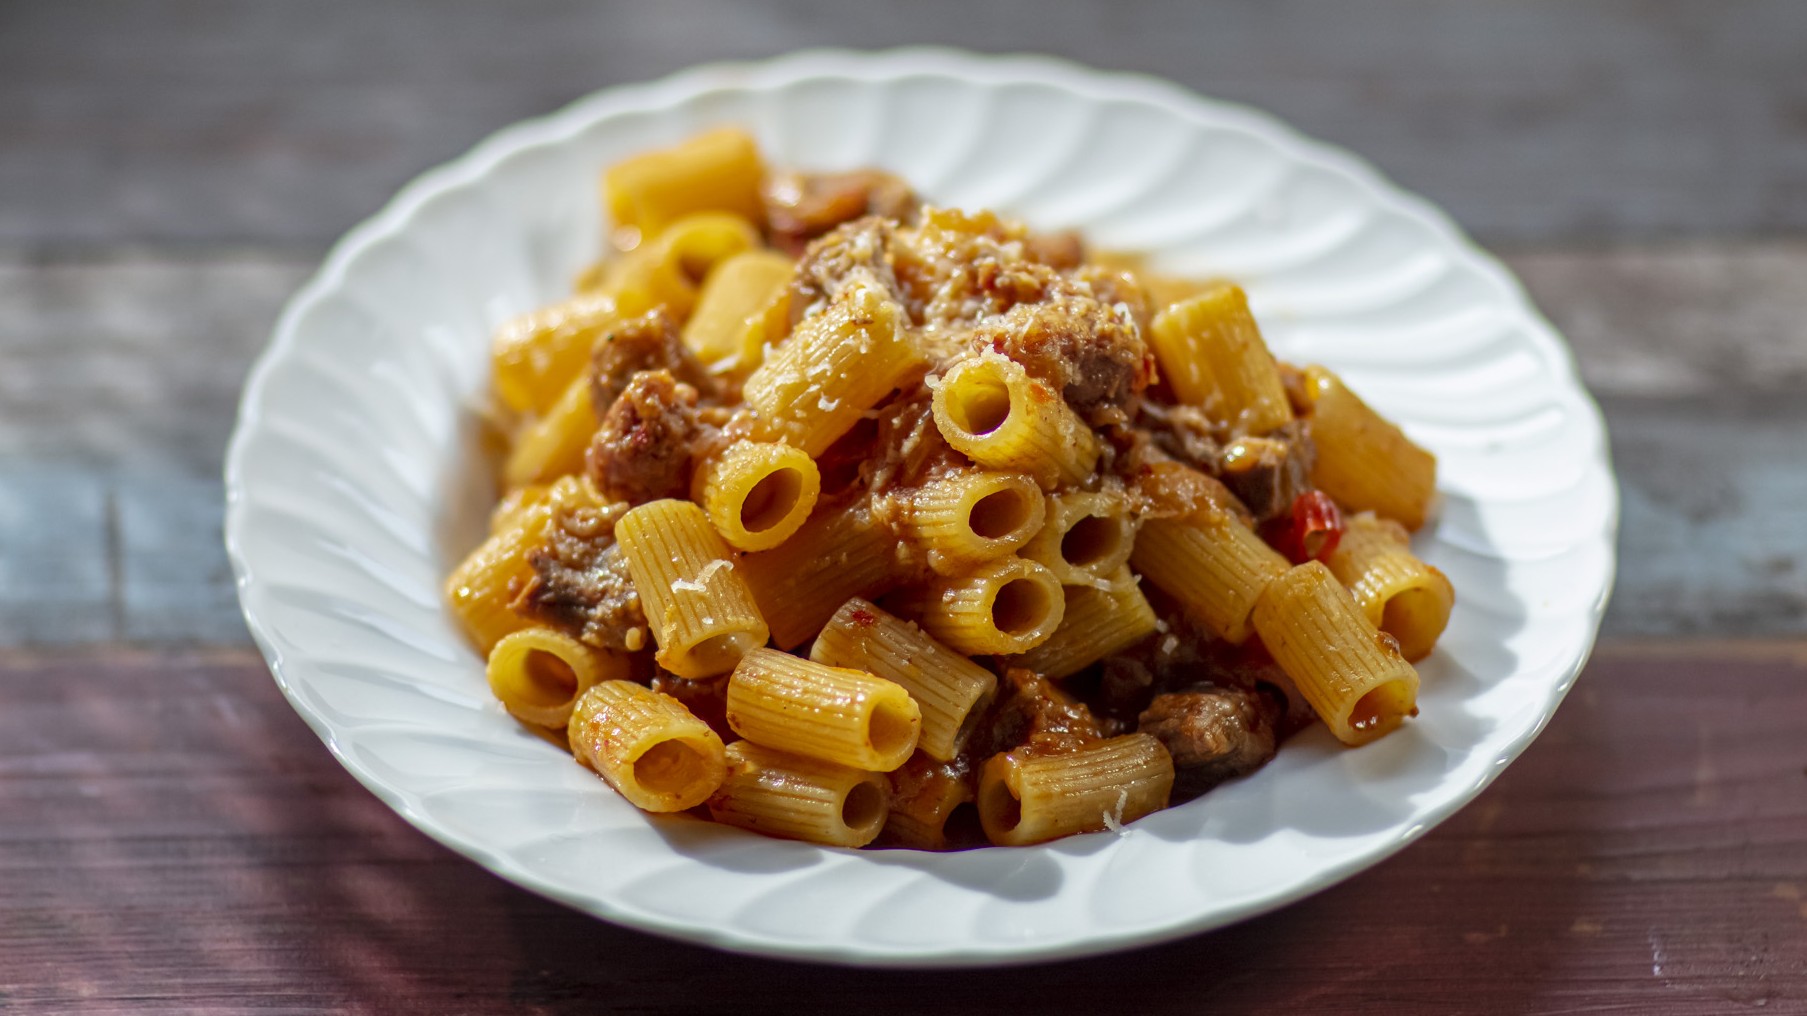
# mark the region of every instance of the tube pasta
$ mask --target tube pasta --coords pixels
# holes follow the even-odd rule
[[[1289,562],[1227,512],[1206,507],[1187,520],[1148,520],[1139,531],[1130,560],[1132,566],[1142,577],[1171,595],[1215,633],[1231,643],[1242,643],[1250,633],[1249,616],[1267,583],[1285,572]]]
[[[871,771],[890,771],[903,763],[917,747],[922,721],[920,708],[901,685],[861,670],[827,666],[771,649],[754,649],[744,656],[728,681],[727,718],[734,731],[752,742],[792,753]]]
[[[955,846],[949,827],[963,805],[977,819],[976,811],[971,804],[975,796],[970,780],[920,752],[907,763],[889,775],[891,807],[884,831],[887,841],[903,847],[927,850],[947,850]]]
[[[1311,482],[1344,505],[1357,511],[1372,510],[1416,531],[1424,522],[1435,491],[1436,458],[1410,440],[1399,428],[1373,411],[1331,372],[1316,365],[1306,370],[1306,392],[1311,401],[1311,433],[1318,450]]]
[[[627,659],[589,646],[563,632],[539,626],[517,630],[503,637],[489,653],[485,672],[491,691],[510,713],[522,721],[547,728],[564,729],[579,696],[601,681],[628,677]]]
[[[1065,602],[1062,588],[1051,572],[1041,565],[1015,556],[984,563],[963,576],[939,579],[903,598],[924,630],[945,644],[967,654],[1004,654],[1025,652],[1047,640],[1061,623]]]
[[[687,501],[663,500],[640,505],[621,517],[614,531],[659,647],[656,658],[660,665],[684,678],[704,678],[732,670],[744,654],[766,643],[768,629],[722,538],[711,527],[702,509]]]
[[[1046,511],[1039,485],[1028,475],[971,470],[957,473],[922,486],[911,501],[907,524],[912,537],[927,550],[930,567],[941,574],[957,574],[974,564],[1009,555],[1025,545],[1043,527]]]
[[[810,659],[818,664],[867,672],[900,685],[918,705],[922,717],[918,749],[937,760],[950,761],[959,753],[974,726],[996,694],[997,677],[973,661],[945,647],[916,626],[885,612],[869,601],[858,597],[848,600],[821,630],[811,648]]]
[[[820,474],[816,463],[800,450],[778,443],[741,440],[732,445],[695,473],[693,498],[701,504],[718,533],[734,548],[745,551],[767,550],[782,544],[805,524],[820,494]]]
[[[1155,317],[1148,337],[1164,377],[1182,402],[1200,407],[1241,434],[1266,434],[1294,418],[1275,360],[1269,351],[1239,286],[1224,283],[1173,305]]]
[[[1395,729],[1406,716],[1415,714],[1419,675],[1400,653],[1393,640],[1376,629],[1324,564],[1314,561],[1294,567],[1267,585],[1252,617],[1265,646],[1334,735],[1345,744],[1362,745]]]
[[[512,319],[499,328],[491,346],[495,388],[499,400],[513,411],[537,414],[546,413],[569,388],[570,379],[584,374],[594,342],[602,333],[622,321],[612,296],[600,293],[588,293]]]
[[[690,318],[700,290],[716,265],[759,244],[757,229],[744,217],[723,212],[702,212],[686,216],[671,224],[655,238],[631,252],[604,276],[601,291],[611,297],[624,317],[636,317],[662,305],[677,320]]]
[[[726,755],[720,737],[674,698],[627,680],[607,680],[587,690],[573,708],[566,733],[576,759],[593,769],[631,803],[650,812],[679,812],[702,804],[720,787],[727,773]]]
[[[1137,733],[1089,744],[1069,754],[1045,755],[1028,748],[991,757],[981,769],[977,801],[981,822],[989,840],[999,845],[1026,845],[1123,824],[1166,807],[1176,773],[1167,749],[1152,735]]]
[[[813,458],[821,454],[862,416],[903,383],[921,375],[927,362],[912,338],[903,308],[875,285],[856,284],[844,291],[824,313],[805,318],[744,383],[742,394],[747,405],[756,411],[769,435],[801,449]]]
[[[730,212],[757,222],[763,215],[758,186],[765,172],[754,140],[743,131],[722,128],[702,134],[676,146],[648,152],[615,164],[602,177],[604,205],[618,227],[632,228],[647,236],[656,235],[672,222],[691,213],[716,210]]]
[[[769,250],[747,250],[722,260],[707,276],[683,332],[684,341],[702,363],[719,371],[748,372],[758,366],[764,342],[776,340],[778,321],[788,317],[788,285],[795,266],[788,257]]]
[[[1401,654],[1412,663],[1428,655],[1447,625],[1454,603],[1454,588],[1442,572],[1419,559],[1410,551],[1408,534],[1400,524],[1365,512],[1348,516],[1336,550],[1326,562],[1334,575],[1351,593],[1369,621],[1398,641]]]
[[[764,615],[770,619],[772,640],[782,649],[792,649],[816,635],[836,610],[852,596],[877,597],[895,588],[906,574],[893,533],[873,516],[869,502],[863,500],[818,511],[793,536],[776,548],[742,557],[739,567]]]
[[[1047,567],[1063,585],[1097,585],[1118,571],[1130,558],[1138,528],[1121,493],[1071,491],[1048,496],[1044,524],[1023,549],[1022,555]]]
[[[791,754],[747,741],[737,741],[727,747],[727,777],[707,803],[713,820],[768,835],[834,846],[861,847],[871,842],[884,827],[888,809],[885,780],[877,774]]]
[[[1090,429],[1072,410],[1057,391],[1029,375],[1021,365],[1000,354],[987,353],[962,361],[947,371],[933,389],[933,412],[936,426],[948,444],[982,466],[1001,471],[1029,473],[1045,488],[1081,482],[1094,471],[1099,455],[1098,441]]]
[[[569,385],[546,415],[528,423],[517,437],[504,466],[504,480],[511,487],[544,482],[583,471],[586,452],[600,425],[591,397],[588,379],[580,373]]]
[[[1134,646],[1157,629],[1157,617],[1126,567],[1118,569],[1103,586],[1072,586],[1065,590],[1065,607],[1061,624],[1047,640],[1023,654],[1008,659],[1009,665],[1026,668],[1054,680],[1069,676],[1100,660]]]
[[[447,578],[444,588],[446,601],[458,623],[479,653],[487,657],[498,642],[512,632],[531,626],[533,622],[510,608],[516,589],[534,575],[527,554],[541,543],[553,521],[553,507],[545,502],[521,509],[506,520],[491,537],[465,557]]]

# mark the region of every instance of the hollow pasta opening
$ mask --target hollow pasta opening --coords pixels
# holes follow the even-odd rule
[[[1007,487],[987,494],[974,503],[969,513],[969,526],[976,536],[989,540],[1002,540],[1015,534],[1030,522],[1032,507],[1023,491]]]
[[[873,749],[884,757],[894,757],[904,753],[911,745],[911,739],[915,729],[908,712],[893,702],[881,701],[875,705],[869,721],[868,736]]]
[[[634,779],[641,788],[657,794],[679,794],[708,776],[708,765],[703,755],[682,740],[673,739],[660,742],[643,753],[633,764]]]
[[[1044,624],[1052,609],[1052,597],[1047,587],[1041,582],[1025,578],[1008,580],[998,591],[992,603],[992,621],[998,631],[1011,635],[1021,635],[1034,631]]]
[[[851,788],[843,799],[841,813],[843,823],[852,830],[869,831],[884,820],[886,811],[883,793],[872,781],[862,781]]]
[[[969,801],[958,804],[949,811],[942,825],[942,835],[948,846],[957,847],[984,843],[985,839],[977,805]]]
[[[572,667],[556,654],[538,649],[529,649],[521,661],[520,697],[529,705],[548,708],[560,706],[570,701],[577,692],[578,679]]]
[[[1428,653],[1442,627],[1443,618],[1438,617],[1440,602],[1439,598],[1422,589],[1407,589],[1396,594],[1385,603],[1379,627],[1397,640],[1400,652],[1408,660],[1417,660]]]
[[[773,471],[756,482],[743,501],[740,511],[740,523],[748,533],[762,533],[778,525],[791,515],[802,495],[803,477],[795,468],[785,467]]]
[[[1089,515],[1079,519],[1063,534],[1060,546],[1061,558],[1074,567],[1086,568],[1111,559],[1121,551],[1123,540],[1123,526],[1116,517]]]
[[[747,651],[756,647],[750,632],[724,632],[705,639],[692,646],[688,654],[695,668],[711,673],[721,673],[733,668]]]
[[[1378,735],[1391,729],[1411,710],[1414,692],[1405,681],[1389,681],[1372,689],[1358,699],[1351,710],[1348,722],[1351,730]]]
[[[990,827],[1005,833],[1012,831],[1022,822],[1021,801],[1012,793],[1004,781],[1000,780],[986,786],[983,799],[979,803],[980,812],[991,817]]]
[[[969,372],[949,391],[946,401],[947,408],[953,423],[963,431],[976,437],[983,437],[997,431],[1009,418],[1012,407],[1009,389],[1002,380]]]

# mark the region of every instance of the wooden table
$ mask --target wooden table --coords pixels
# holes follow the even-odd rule
[[[947,1010],[1017,1011],[1638,1014],[1807,1011],[1807,399],[1807,7],[1785,0],[1719,3],[1442,4],[1409,0],[1071,7],[933,0],[881,5],[677,0],[635,7],[581,4],[13,2],[0,6],[0,1012],[617,1011],[918,1011],[925,988]],[[1017,970],[932,975],[819,969],[729,956],[613,928],[517,890],[423,838],[350,780],[282,702],[242,630],[218,538],[221,454],[243,372],[281,305],[333,238],[409,178],[505,124],[600,87],[711,60],[824,44],[876,46],[912,40],[1047,52],[1170,77],[1208,93],[1252,102],[1361,153],[1439,203],[1509,261],[1571,341],[1608,417],[1625,497],[1619,584],[1596,658],[1548,731],[1480,800],[1396,858],[1313,899],[1231,929],[1127,955]]]

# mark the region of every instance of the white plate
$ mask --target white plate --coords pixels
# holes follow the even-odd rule
[[[517,884],[614,922],[740,951],[863,965],[985,965],[1104,952],[1218,927],[1320,890],[1392,854],[1479,793],[1546,723],[1586,659],[1610,587],[1617,499],[1598,412],[1577,381],[1567,350],[1506,271],[1421,200],[1401,193],[1348,154],[1305,139],[1268,117],[1143,78],[1104,74],[1054,60],[909,50],[874,54],[813,52],[762,63],[705,67],[654,84],[606,90],[551,116],[512,127],[405,188],[380,214],[350,232],[288,307],[248,383],[228,460],[226,537],[247,621],[285,695],[348,770],[417,828]],[[487,338],[502,319],[557,297],[600,246],[597,170],[622,157],[723,122],[750,127],[774,164],[824,169],[876,164],[901,173],[937,203],[998,208],[1044,228],[1077,226],[1099,247],[1150,252],[1158,268],[1241,279],[1279,354],[1329,365],[1439,456],[1446,508],[1419,548],[1456,583],[1459,603],[1442,646],[1423,666],[1422,716],[1371,747],[1343,751],[1320,728],[1294,740],[1260,773],[1130,827],[1039,847],[940,854],[841,851],[762,838],[687,818],[651,820],[502,712],[438,598],[442,575],[478,537],[487,502],[471,467],[470,401],[487,383]]]

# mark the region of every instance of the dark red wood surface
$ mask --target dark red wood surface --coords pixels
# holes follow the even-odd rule
[[[946,973],[847,971],[733,956],[615,928],[510,886],[411,829],[345,774],[282,700],[256,656],[240,651],[0,655],[0,680],[9,692],[0,730],[0,1012],[651,1012],[730,1008],[747,1013],[930,1011],[1034,1012],[1626,1013],[1807,1012],[1807,642],[1611,644],[1604,646],[1548,730],[1479,800],[1391,860],[1307,901],[1229,929],[1123,955],[1018,969]]]

